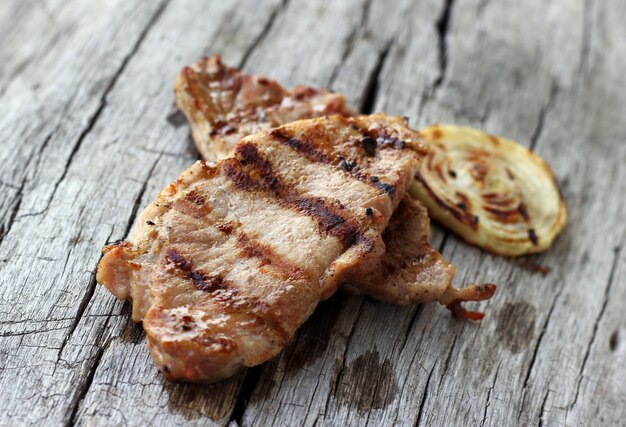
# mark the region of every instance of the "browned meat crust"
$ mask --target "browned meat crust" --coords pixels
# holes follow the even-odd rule
[[[482,313],[464,311],[460,304],[464,301],[478,301],[490,298],[495,291],[495,284],[473,285],[463,288],[452,288],[452,282],[457,269],[442,257],[440,253],[433,249],[429,243],[430,234],[429,219],[426,210],[420,202],[409,197],[405,197],[394,214],[383,236],[386,247],[386,252],[372,273],[366,277],[343,285],[343,289],[354,294],[367,294],[381,300],[396,304],[408,304],[438,302],[446,306],[457,316],[474,320],[482,319]]]
[[[174,88],[177,103],[191,123],[194,140],[199,151],[206,160],[214,161],[225,157],[242,137],[298,120],[336,114],[351,115],[345,104],[343,96],[319,89],[303,86],[297,86],[291,90],[285,89],[275,81],[268,78],[244,73],[221,63],[220,55],[204,58],[192,65],[185,67],[175,81]]]
[[[128,241],[107,247],[98,268],[97,279],[115,295],[133,301],[133,319],[143,323],[151,353],[156,363],[170,380],[212,382],[231,375],[242,366],[252,366],[268,360],[280,351],[321,300],[330,296],[347,276],[361,277],[369,273],[385,250],[381,234],[409,185],[425,152],[415,132],[409,130],[402,119],[377,115],[351,118],[336,116],[301,121],[245,138],[236,146],[231,156],[215,164],[197,162],[162,192],[141,215]],[[349,171],[341,166],[346,158],[355,165]],[[385,144],[389,138],[401,139],[404,144]],[[369,138],[379,142],[370,147]]]
[[[178,104],[190,121],[195,142],[203,157],[210,160],[224,158],[239,139],[258,131],[299,119],[334,112],[348,116],[354,114],[346,108],[343,96],[322,90],[300,86],[289,92],[276,82],[265,77],[247,74],[223,64],[218,55],[201,60],[182,71],[175,82],[175,93]],[[467,318],[478,318],[477,314],[464,312],[459,303],[463,301],[487,299],[493,294],[494,286],[453,289],[451,285],[456,268],[443,259],[441,255],[428,245],[429,219],[424,208],[417,202],[406,200],[400,212],[392,217],[392,224],[385,234],[386,254],[378,263],[378,272],[365,279],[353,276],[343,287],[351,293],[365,293],[390,303],[403,304],[439,301],[448,305],[454,314]],[[353,161],[354,154],[342,156],[334,152],[332,145],[322,149],[302,145],[277,128],[271,134],[312,162],[327,164],[338,164],[341,169],[359,179],[389,191],[394,190],[374,174],[369,174]],[[389,134],[379,141],[377,135],[361,140],[362,149],[373,154],[378,146],[402,146],[403,141]]]

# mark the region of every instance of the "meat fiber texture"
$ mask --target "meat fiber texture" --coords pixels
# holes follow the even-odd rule
[[[257,365],[273,357],[283,348],[321,300],[332,295],[341,283],[365,277],[376,268],[385,251],[382,235],[393,213],[404,196],[425,153],[418,134],[406,127],[404,119],[382,115],[353,117],[333,116],[299,121],[244,138],[236,145],[230,156],[214,164],[198,161],[162,192],[140,216],[128,240],[105,248],[105,254],[99,265],[97,279],[116,296],[133,302],[133,320],[143,322],[150,351],[157,365],[170,380],[213,382],[229,376],[243,366]]]

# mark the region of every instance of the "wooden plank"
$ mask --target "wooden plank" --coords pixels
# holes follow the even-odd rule
[[[624,297],[626,178],[626,131],[620,126],[626,107],[620,88],[625,87],[626,51],[624,21],[626,12],[619,1],[506,2],[433,0],[389,3],[377,0],[352,0],[344,2],[252,1],[202,3],[180,0],[168,4],[50,1],[43,4],[14,2],[0,12],[0,58],[0,137],[9,143],[0,146],[0,425],[46,424],[130,425],[239,424],[428,425],[484,424],[619,425],[623,419],[626,316],[619,306]],[[468,124],[509,136],[535,149],[552,164],[570,208],[570,225],[548,253],[526,259],[553,268],[545,277],[520,268],[520,262],[487,255],[434,227],[433,244],[458,266],[457,284],[495,280],[500,286],[494,300],[482,305],[489,315],[481,324],[457,321],[439,306],[397,307],[362,298],[336,296],[322,304],[286,350],[273,361],[212,387],[165,383],[149,359],[141,327],[130,322],[128,305],[117,301],[92,280],[101,244],[125,237],[138,211],[197,156],[172,102],[171,85],[179,69],[202,54],[222,52],[226,61],[277,78],[289,85],[304,83],[327,86],[346,93],[353,108],[408,115],[416,127],[435,121]]]
[[[332,330],[322,349],[327,360],[299,361],[296,349],[305,347],[301,341],[328,334],[307,323],[300,337],[277,362],[261,370],[261,380],[244,415],[244,424],[331,422],[337,425],[425,424],[429,425],[538,423],[562,424],[594,415],[575,394],[585,366],[585,348],[594,341],[598,327],[593,324],[611,294],[608,287],[614,245],[623,242],[624,228],[619,219],[624,203],[619,197],[607,200],[600,188],[626,181],[615,159],[625,159],[619,142],[622,135],[616,124],[626,105],[614,97],[606,105],[607,90],[600,91],[603,102],[585,103],[595,89],[588,84],[593,80],[603,87],[621,87],[612,66],[600,74],[595,62],[607,46],[618,46],[619,33],[610,25],[602,25],[614,39],[600,41],[589,29],[588,4],[560,4],[548,7],[538,3],[518,5],[480,2],[419,2],[407,14],[406,22],[384,65],[375,110],[408,115],[419,125],[442,121],[473,125],[510,136],[535,148],[552,163],[572,213],[569,227],[550,252],[529,259],[553,267],[545,278],[520,269],[517,262],[487,255],[448,236],[443,253],[459,267],[458,282],[495,281],[501,285],[496,297],[485,306],[489,316],[481,325],[451,320],[443,309],[434,306],[402,308],[366,301],[356,317],[353,312],[338,315],[337,331],[351,331],[346,335]],[[608,421],[620,420],[622,391],[614,387],[601,389],[611,396],[602,408]],[[605,172],[597,175],[579,173],[588,160]],[[605,113],[610,116],[590,134],[590,125]],[[606,139],[601,148],[589,148],[589,140]],[[592,236],[616,236],[609,241],[587,241]],[[611,368],[606,374],[618,369],[619,359],[609,359]],[[624,318],[612,318],[617,332]],[[602,209],[604,221],[599,221],[594,209]],[[579,418],[566,418],[574,407]],[[603,385],[609,378],[604,376],[596,380]],[[586,46],[590,37],[598,45]],[[350,318],[358,319],[350,328]],[[624,194],[622,186],[615,193]]]
[[[15,26],[16,34],[6,35],[9,41],[21,40],[21,48],[29,59],[4,87],[0,109],[0,139],[4,141],[0,148],[2,190],[0,196],[3,231],[0,246],[0,353],[2,357],[0,368],[0,425],[49,423],[58,424],[68,420],[102,340],[107,333],[119,333],[113,325],[106,330],[107,322],[119,314],[120,304],[114,305],[111,299],[99,298],[83,321],[81,332],[85,345],[78,351],[67,344],[93,288],[93,269],[99,255],[92,248],[125,228],[111,224],[103,213],[96,193],[91,190],[101,185],[89,175],[89,164],[83,163],[83,170],[68,169],[77,156],[85,135],[98,117],[106,101],[107,93],[160,7],[156,3],[137,5],[122,2],[58,2],[50,5],[54,18],[39,23],[41,30],[21,34],[22,25]],[[43,50],[34,46],[46,46],[52,34],[55,42]],[[78,200],[91,201],[89,208]],[[120,192],[129,187],[121,185]]]
[[[128,342],[116,339],[107,347],[95,373],[94,379],[79,410],[77,418],[82,423],[122,422],[142,425],[146,423],[170,424],[207,423],[207,417],[220,424],[227,422],[235,404],[234,396],[239,390],[243,375],[222,384],[206,388],[165,385],[166,390],[176,390],[163,394],[164,382],[148,358],[144,343]],[[206,30],[207,16],[214,16],[216,12],[199,5],[182,16],[176,8],[169,7],[129,65],[129,75],[135,62],[140,66],[159,49],[166,56],[175,52],[185,58],[186,63],[194,60],[206,50],[205,43],[197,45],[190,44],[188,50],[181,52],[178,37],[189,37],[188,30],[196,28]],[[258,15],[237,15],[250,21],[233,23],[231,31],[247,28],[250,33],[250,48],[254,48],[249,59],[246,50],[232,46],[232,40],[225,31],[230,27],[221,28],[213,43],[214,52],[225,52],[225,62],[236,63],[245,60],[247,68],[261,73],[263,66],[255,63],[255,54],[261,46],[272,46],[273,31],[253,31],[249,24],[259,21]],[[285,32],[297,31],[292,27],[314,12],[305,8],[288,5],[266,10],[272,28],[278,28]],[[145,191],[139,205],[144,206],[166,182],[170,181],[185,165],[161,157],[149,180],[150,191]],[[338,12],[342,10],[344,32],[341,37],[349,38],[351,33],[357,29],[361,21],[355,20],[347,27],[348,17],[353,18],[352,8],[337,4],[338,9],[323,12],[337,20]],[[167,108],[164,103],[151,106],[151,114],[141,113],[140,126],[154,126],[155,116],[164,125],[160,115]],[[329,41],[329,49],[324,51],[326,55],[334,55],[339,59],[345,50],[336,33]],[[118,86],[121,93],[137,88],[137,81],[129,79],[127,88],[122,77]],[[158,82],[150,82],[151,87],[157,83],[165,87],[171,85],[171,76],[166,73],[158,75]],[[330,79],[332,70],[326,68],[326,76],[311,75],[312,80],[306,83],[315,84]],[[302,57],[294,55],[293,62],[304,68],[314,63],[315,58],[298,62]],[[165,67],[177,72],[185,62],[179,62]],[[171,141],[175,138],[168,138],[167,150],[178,149]],[[315,30],[321,35],[330,31],[328,27],[320,27]],[[318,43],[316,37],[306,37],[312,47]],[[271,76],[276,76],[276,71],[289,69],[271,67]],[[363,95],[368,83],[364,81],[358,91]],[[173,33],[172,28],[186,29],[184,33]],[[298,82],[285,77],[286,84]],[[228,22],[226,17],[213,20]],[[91,134],[98,139],[98,129]],[[197,396],[193,401],[189,401],[189,395]],[[116,121],[105,116],[102,120]],[[167,12],[177,10],[176,16]],[[243,35],[238,32],[239,44]],[[181,131],[188,133],[186,125]],[[247,10],[240,5],[237,10]],[[300,45],[298,49],[308,47]]]
[[[304,11],[300,5],[287,8],[267,38],[255,51],[248,65],[253,69],[267,70],[290,84],[304,82],[330,86],[345,93],[354,108],[364,110],[371,108],[371,99],[381,67],[391,45],[401,28],[403,14],[411,2],[399,2],[391,9],[383,2],[369,1],[362,4],[343,2],[321,11],[319,6],[310,5]],[[363,303],[363,298],[347,298],[337,295],[317,309],[313,318],[303,326],[298,336],[278,359],[260,368],[260,378],[244,414],[242,425],[304,424],[310,425],[315,423],[327,402],[342,369],[343,356]],[[310,35],[301,37],[299,45],[287,44],[291,37],[298,34],[302,20],[307,16],[318,16],[316,27],[303,29]],[[280,70],[273,66],[275,47],[282,40],[284,44],[276,51],[282,52]],[[314,55],[302,56],[299,52],[323,52],[325,62]],[[361,11],[361,15],[354,14],[355,9]],[[344,37],[344,44],[337,43]],[[344,420],[336,420],[339,425]],[[289,55],[289,49],[295,50]]]
[[[75,162],[77,169],[94,157],[108,158],[108,162],[90,174],[106,174],[112,164],[125,173],[135,168],[138,175],[128,196],[109,201],[111,218],[125,226],[132,223],[136,214],[148,204],[165,185],[174,179],[196,159],[197,155],[189,137],[189,129],[173,104],[172,86],[175,77],[184,66],[209,53],[224,53],[224,62],[239,64],[282,6],[278,1],[270,0],[259,5],[258,1],[201,3],[187,0],[170,2],[147,35],[109,95],[107,106],[99,122],[86,138],[85,146],[94,147]],[[227,423],[233,410],[245,373],[213,386],[200,386],[173,384],[164,380],[149,356],[141,326],[134,324],[124,317],[125,333],[114,335],[102,345],[101,357],[92,372],[93,377],[84,389],[84,398],[77,404],[76,423],[90,425],[205,425],[212,422],[219,424]],[[112,178],[107,192],[121,184],[122,176]],[[79,347],[86,344],[79,336],[74,342]],[[251,13],[255,6],[261,7],[261,13]],[[123,232],[112,239],[125,237]],[[101,295],[108,300],[113,297]]]
[[[51,60],[62,61],[64,70],[54,68],[46,58],[33,58],[33,66],[15,77],[4,97],[15,100],[6,113],[23,116],[21,121],[2,122],[7,139],[17,142],[30,126],[36,125],[26,152],[3,149],[1,155],[13,163],[14,170],[3,170],[15,180],[23,173],[29,185],[18,188],[20,200],[8,217],[11,226],[2,242],[3,294],[1,352],[6,356],[2,368],[2,408],[15,408],[2,413],[1,425],[45,419],[50,422],[71,422],[94,377],[94,371],[111,342],[126,329],[137,332],[128,323],[128,312],[105,291],[95,287],[93,272],[102,244],[124,237],[140,204],[144,204],[197,157],[187,141],[188,130],[167,122],[172,106],[171,83],[183,64],[195,59],[213,43],[216,47],[238,35],[228,59],[235,60],[264,28],[263,15],[232,17],[238,5],[217,3],[211,8],[184,2],[168,6],[173,11],[163,17],[161,5],[139,10],[111,5],[111,10],[74,8],[74,14],[60,15],[58,24],[68,36],[53,47],[59,51],[45,53]],[[161,381],[147,361],[145,345],[128,341],[127,354],[113,353],[119,363],[127,361],[137,347],[140,372],[124,369],[132,377],[109,383],[127,406],[105,406],[120,417],[131,415],[133,400],[119,392],[127,379],[126,391],[143,400],[143,409],[148,409],[150,401],[138,387],[152,379],[159,391],[153,399],[163,398]],[[179,413],[182,419],[190,414],[229,414],[239,387],[236,380],[229,385],[221,384],[208,398],[185,411],[190,395],[188,389],[172,386],[169,399],[174,407],[161,413]],[[163,23],[139,62],[128,68],[131,58],[155,23]],[[28,104],[22,89],[28,84],[37,89],[32,114],[18,110]],[[63,93],[59,79],[77,85],[64,88],[69,100],[54,98]],[[93,402],[81,414],[85,419],[100,408]],[[266,22],[277,2],[266,2]],[[143,415],[158,420],[157,405]],[[36,117],[44,104],[50,107],[49,116]],[[105,379],[110,373],[106,364],[101,374]],[[44,77],[51,78],[55,85],[45,85]],[[117,13],[127,15],[131,23],[119,18]],[[32,43],[42,43],[34,33]],[[83,66],[76,56],[88,59]],[[167,35],[170,48],[163,49]],[[41,171],[38,165],[53,165]],[[66,141],[78,139],[74,147]],[[126,26],[129,31],[120,31],[118,26]],[[172,27],[179,28],[173,35],[169,31]],[[101,78],[108,72],[113,78]],[[79,71],[67,68],[70,63]],[[94,14],[103,18],[94,21]],[[95,35],[84,28],[93,28]],[[37,138],[43,139],[37,148]]]

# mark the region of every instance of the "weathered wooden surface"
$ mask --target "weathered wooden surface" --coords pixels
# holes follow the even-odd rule
[[[622,218],[626,212],[626,73],[626,7],[621,0],[532,1],[442,0],[403,1],[355,0],[336,2],[280,0],[134,2],[38,1],[6,0],[0,8],[0,394],[0,425],[184,425],[194,424],[299,425],[328,424],[341,425],[623,425],[626,414],[626,315],[620,305],[626,298],[626,227]],[[550,161],[568,204],[571,222],[550,252],[524,260],[552,267],[546,276],[520,268],[521,262],[485,254],[434,227],[433,244],[458,266],[458,283],[492,281],[501,285],[495,297],[483,306],[489,315],[482,323],[458,322],[439,306],[398,307],[339,294],[322,304],[279,358],[212,387],[166,384],[151,363],[140,327],[129,321],[129,308],[96,285],[93,276],[102,244],[125,237],[138,210],[197,157],[186,125],[174,108],[170,85],[180,68],[203,54],[220,52],[229,63],[278,78],[287,84],[308,83],[343,91],[356,109],[408,115],[415,127],[434,122],[452,122],[480,127],[526,143]]]

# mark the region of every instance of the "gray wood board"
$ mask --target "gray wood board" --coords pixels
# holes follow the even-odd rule
[[[626,316],[619,304],[626,299],[625,205],[626,191],[626,129],[621,125],[626,114],[626,51],[625,6],[619,1],[498,2],[478,0],[377,1],[252,1],[88,2],[78,1],[6,2],[0,10],[0,164],[0,425],[50,424],[133,425],[245,424],[250,425],[392,425],[621,425],[626,414]],[[433,245],[458,266],[457,283],[494,282],[500,286],[493,300],[479,305],[488,315],[480,324],[455,320],[438,305],[399,307],[339,294],[322,304],[278,358],[212,386],[170,384],[163,380],[148,355],[141,327],[130,322],[128,305],[116,300],[94,282],[94,270],[103,244],[125,237],[139,211],[168,183],[197,158],[187,127],[174,107],[170,85],[183,65],[211,53],[222,53],[225,62],[274,77],[288,85],[302,83],[325,86],[346,94],[353,108],[409,116],[414,127],[436,122],[466,124],[510,137],[532,148],[549,161],[569,206],[570,220],[564,233],[547,253],[515,260],[487,255],[433,225]],[[523,261],[552,267],[546,276],[520,268]]]

